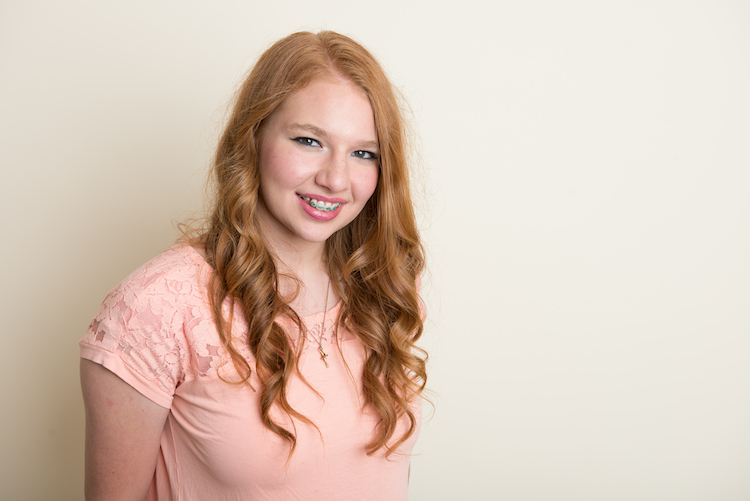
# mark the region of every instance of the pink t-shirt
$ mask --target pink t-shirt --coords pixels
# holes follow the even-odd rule
[[[383,450],[369,457],[364,448],[374,435],[375,418],[369,410],[362,410],[361,377],[365,354],[363,347],[344,328],[333,329],[341,303],[327,311],[323,345],[330,368],[326,368],[316,348],[324,313],[302,317],[309,334],[300,361],[300,370],[315,392],[295,376],[290,380],[287,392],[291,406],[313,421],[320,431],[302,422],[292,422],[280,411],[271,414],[279,424],[296,429],[297,447],[287,465],[288,443],[262,425],[258,392],[246,385],[232,385],[220,379],[237,380],[238,375],[218,337],[207,298],[207,283],[213,271],[200,254],[187,244],[168,250],[134,272],[108,295],[80,345],[81,356],[106,367],[156,404],[171,409],[161,438],[159,460],[148,499],[192,501],[247,500],[324,500],[329,501],[408,500],[409,455],[416,440],[416,433],[386,460]],[[241,339],[247,324],[237,309],[232,332]],[[298,339],[299,331],[289,320],[279,320],[291,339]],[[234,344],[254,369],[254,358],[244,342]],[[250,382],[257,391],[261,388],[254,371]],[[419,402],[414,409],[419,420],[421,415]],[[396,434],[404,433],[404,421]]]

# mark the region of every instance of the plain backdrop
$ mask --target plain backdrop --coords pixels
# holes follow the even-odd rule
[[[0,1],[0,166],[2,369],[0,497],[8,501],[82,500],[84,418],[79,388],[77,343],[106,293],[131,271],[172,244],[178,236],[173,223],[201,213],[207,168],[233,93],[259,54],[275,40],[300,29],[341,31],[364,43],[381,61],[408,102],[415,135],[417,198],[431,266],[424,287],[430,318],[423,345],[431,351],[429,383],[436,412],[425,425],[412,462],[411,500],[616,501],[747,501],[750,497],[750,5],[749,1],[465,1],[419,0],[339,1],[67,1],[5,0]]]

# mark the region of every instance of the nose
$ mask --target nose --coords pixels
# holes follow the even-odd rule
[[[326,188],[332,193],[339,193],[345,191],[349,186],[348,156],[340,152],[332,152],[322,163],[316,175],[315,181],[319,185]]]

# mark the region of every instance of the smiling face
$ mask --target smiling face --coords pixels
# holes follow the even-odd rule
[[[260,190],[259,214],[266,238],[300,250],[311,245],[322,245],[333,233],[347,225],[357,217],[375,190],[378,180],[379,171],[377,134],[371,105],[363,90],[351,82],[334,77],[315,80],[286,99],[268,119],[261,131],[259,148]]]

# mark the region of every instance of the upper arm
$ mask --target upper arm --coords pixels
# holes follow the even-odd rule
[[[169,411],[150,400],[103,366],[85,359],[81,359],[80,372],[86,419],[85,476],[85,491],[87,500],[145,500],[156,467],[161,436]]]

